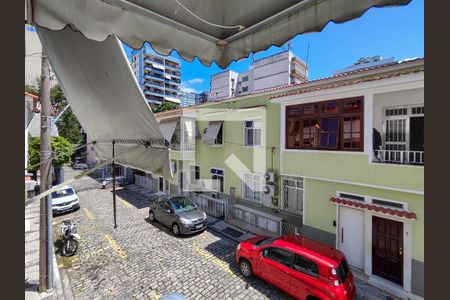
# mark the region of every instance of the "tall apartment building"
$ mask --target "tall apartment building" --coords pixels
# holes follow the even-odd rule
[[[235,72],[231,70],[227,70],[211,76],[210,95],[211,100],[238,96],[248,94],[260,90],[307,81],[308,77],[307,68],[306,64],[292,53],[292,51],[288,50],[271,56],[253,61],[248,71],[240,73]]]
[[[181,106],[184,107],[195,105],[199,103],[199,94],[185,90],[181,90],[180,93]]]
[[[180,104],[180,88],[181,78],[180,67],[181,65],[179,60],[173,57],[166,57],[159,55],[148,46],[144,46],[141,50],[132,50],[130,62],[132,69],[135,75],[147,101],[150,104],[160,104],[166,101],[169,101]]]

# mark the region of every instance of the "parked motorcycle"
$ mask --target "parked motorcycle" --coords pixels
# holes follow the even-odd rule
[[[73,256],[77,250],[80,237],[77,233],[77,229],[75,224],[70,220],[64,220],[61,225],[61,235],[63,242],[62,252],[62,256]]]

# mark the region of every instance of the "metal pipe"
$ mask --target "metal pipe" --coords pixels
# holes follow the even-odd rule
[[[115,167],[115,161],[113,160],[111,165],[112,167],[112,171],[113,189],[113,205],[114,223],[114,228],[117,228],[116,215],[116,192]],[[116,156],[115,155],[115,141],[112,141],[112,157]]]

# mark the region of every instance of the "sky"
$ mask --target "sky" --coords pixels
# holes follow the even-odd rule
[[[394,57],[395,60],[400,60],[424,56],[424,0],[414,0],[405,6],[378,8],[371,8],[360,18],[340,24],[330,23],[320,32],[309,33],[295,36],[290,42],[293,53],[308,64],[309,80],[331,76],[335,70],[341,69],[351,65],[360,58],[380,55],[386,58]],[[192,62],[184,61],[174,50],[172,56],[179,58],[181,62],[181,70],[182,88],[195,92],[208,91],[210,83],[210,76],[223,70],[214,63],[209,67],[202,65],[197,58]],[[239,73],[248,69],[251,64],[251,57],[230,64],[228,68]],[[254,59],[259,59],[287,49],[287,42],[284,47],[272,47],[267,50],[254,54]],[[129,54],[132,50],[125,45],[125,51]],[[306,53],[309,45],[309,55]]]

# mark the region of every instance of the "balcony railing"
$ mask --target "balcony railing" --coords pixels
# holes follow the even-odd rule
[[[172,150],[179,151],[183,148],[184,151],[195,151],[195,144],[184,144],[183,147],[178,143],[171,143],[170,147]]]
[[[424,151],[416,151],[394,150],[375,150],[374,162],[399,164],[424,165]]]

